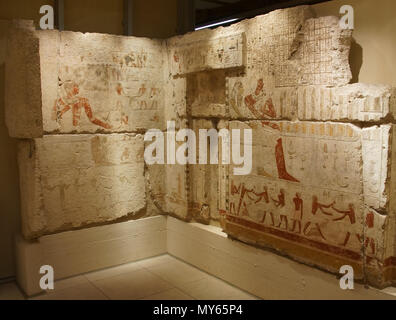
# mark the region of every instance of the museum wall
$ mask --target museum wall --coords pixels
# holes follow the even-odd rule
[[[64,16],[65,30],[85,32],[91,32],[117,34],[122,35],[123,33],[123,27],[122,23],[123,19],[123,0],[116,0],[108,1],[102,0],[98,1],[94,0],[74,0],[70,1],[64,1]]]
[[[0,241],[0,278],[10,276],[14,273],[14,255],[13,236],[19,229],[20,221],[19,214],[20,216],[19,205],[20,201],[19,194],[19,188],[18,167],[16,162],[17,152],[17,141],[9,136],[5,123],[4,101],[5,85],[5,76],[6,42],[8,21],[0,20],[0,146],[1,150],[0,161]]]
[[[65,2],[64,12],[65,24],[65,30],[73,31],[105,33],[123,35],[123,0],[69,0]],[[145,0],[133,0],[134,7],[133,24],[133,29],[134,35],[142,37],[161,38],[166,38],[176,34],[177,24],[177,0],[153,0],[149,1]],[[37,26],[40,19],[39,8],[44,4],[54,5],[54,0],[14,0],[11,6],[8,0],[0,0],[0,19],[26,19],[33,20]]]
[[[105,33],[123,35],[123,0],[115,0],[109,1],[103,0],[99,1],[95,0],[83,0],[81,1],[76,0],[72,1],[65,1],[65,30],[85,32],[90,32]],[[166,38],[176,34],[177,24],[177,0],[153,0],[149,1],[145,0],[135,0],[133,3],[133,34],[140,37],[161,38]]]
[[[133,19],[133,34],[140,37],[161,38],[167,38],[176,34],[177,32],[177,25],[178,21],[177,16],[177,0],[153,0],[149,1],[145,0],[134,0],[134,7],[135,13]]]
[[[394,63],[396,56],[396,41],[394,41],[396,29],[396,20],[394,16],[396,9],[396,2],[393,0],[352,0],[348,1],[342,0],[333,0],[328,2],[317,4],[312,6],[317,16],[322,16],[333,15],[338,16],[340,7],[345,4],[352,5],[355,11],[355,28],[353,36],[356,42],[352,44],[350,61],[353,75],[353,82],[372,83],[381,83],[396,86],[396,77]]]
[[[32,20],[38,25],[40,19],[40,15],[39,11],[40,7],[47,4],[54,5],[54,0],[31,0],[27,1],[23,0],[18,0],[12,1],[12,6],[9,1],[5,0],[0,0],[0,19],[8,20],[15,19],[23,19]]]

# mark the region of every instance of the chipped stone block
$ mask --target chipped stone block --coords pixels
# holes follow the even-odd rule
[[[396,230],[396,199],[394,196],[396,189],[396,130],[395,125],[392,125],[390,132],[392,137],[388,153],[390,158],[387,163],[387,169],[388,177],[386,187],[387,185],[387,190],[385,194],[389,197],[387,202],[386,211],[381,211],[382,216],[386,216],[384,226],[379,230],[377,232],[374,238],[376,242],[378,242],[382,245],[383,249],[382,263],[378,263],[370,270],[372,275],[369,280],[379,286],[383,287],[395,284],[396,274],[396,242],[395,238]],[[394,106],[394,99],[391,103],[393,110]]]
[[[165,174],[164,178],[166,183],[165,191],[164,204],[164,211],[170,215],[181,219],[187,221],[191,219],[190,213],[188,209],[188,201],[189,197],[188,186],[188,172],[186,166],[176,164],[174,165],[168,165],[165,170]]]
[[[390,106],[391,100],[393,97],[392,88],[384,85],[354,84],[335,88],[313,87],[300,87],[298,90],[298,118],[301,120],[317,120],[352,121],[373,122],[382,120],[389,116],[394,114]]]
[[[103,223],[113,222],[123,218],[136,218],[144,215],[146,204],[143,151],[143,137],[139,135],[119,134],[111,135],[76,135],[48,136],[38,139],[21,141],[19,145],[18,157],[20,169],[22,208],[22,227],[24,236],[28,239],[51,233]]]
[[[390,143],[393,136],[393,125],[382,125],[368,128],[363,128],[362,133],[363,188],[364,188],[363,192],[365,205],[375,210],[386,211],[389,199],[390,193],[389,185],[387,181],[389,176],[388,168],[391,161],[391,158],[389,154],[391,147]]]
[[[307,85],[325,85],[334,86],[345,85],[349,83],[352,77],[349,65],[349,55],[352,31],[341,28],[338,17],[329,16],[307,20],[300,31],[298,32],[293,44],[285,53],[289,55],[286,63],[276,64],[275,70],[276,86]]]
[[[164,180],[166,167],[163,165],[158,164],[152,165],[147,165],[146,163],[145,172],[146,185],[147,203],[147,213],[153,215],[164,215],[168,214],[164,211],[165,205],[166,185]]]
[[[393,116],[394,115],[396,114],[396,87],[392,87],[391,90],[390,107],[390,112]]]
[[[157,164],[151,165],[147,165],[149,178],[148,182],[152,196],[154,202],[163,214],[168,214],[187,221],[193,220],[206,223],[219,219],[217,206],[218,180],[218,165],[181,165],[176,161],[175,165],[168,163],[163,165]],[[210,121],[202,119],[194,119],[191,125],[198,139],[199,139],[199,129],[211,129],[215,128],[215,124]],[[167,139],[175,139],[174,132],[164,132],[164,141],[167,142]],[[196,163],[199,163],[199,157],[200,151],[199,142],[197,139]],[[175,142],[176,151],[181,146],[182,142]],[[182,128],[187,128],[188,122],[183,122]],[[165,150],[165,160],[168,155],[168,150]],[[207,146],[209,149],[210,145],[208,142]]]
[[[362,252],[363,252],[366,271],[366,277],[369,282],[378,286],[382,287],[389,283],[389,279],[387,279],[386,272],[387,267],[392,264],[392,258],[386,253],[387,241],[387,235],[386,228],[391,219],[388,215],[381,214],[372,209],[373,208],[366,207],[364,218],[364,235],[361,239],[363,246]]]
[[[192,123],[192,128],[194,131],[197,138],[197,154],[196,165],[191,165],[188,167],[189,181],[189,209],[194,220],[204,223],[209,223],[213,220],[219,220],[218,209],[218,168],[217,164],[211,164],[212,158],[211,160],[210,150],[214,148],[209,138],[206,139],[207,157],[206,164],[200,164],[199,157],[201,155],[202,151],[200,147],[200,130],[207,130],[216,129],[215,125],[212,121],[201,119],[195,119]]]
[[[370,273],[374,274],[374,281],[370,282],[375,282],[378,287],[384,287],[394,285],[396,277],[396,245],[395,241],[396,225],[396,218],[393,213],[386,217],[386,222],[384,228],[381,232],[377,234],[375,240],[380,242],[383,246],[384,250],[383,263],[375,265],[375,269]],[[372,278],[369,280],[373,280]]]
[[[176,132],[172,130],[163,132],[164,152],[164,163],[148,164],[146,162],[146,175],[150,206],[150,201],[154,205],[160,214],[170,215],[186,221],[190,221],[191,217],[188,206],[189,190],[188,186],[189,184],[188,167],[185,165],[180,165],[175,160],[172,165],[168,160],[168,139],[174,141],[176,150],[183,143],[175,142]],[[153,141],[145,141],[145,148],[147,149]],[[187,128],[187,123],[182,121],[182,128]]]
[[[336,274],[341,266],[347,264],[354,266],[355,276],[368,280],[371,284],[381,287],[391,284],[394,278],[395,252],[394,232],[396,231],[394,201],[392,195],[394,188],[394,125],[388,124],[363,128],[350,124],[339,123],[268,121],[230,121],[227,126],[231,129],[253,129],[253,169],[251,174],[246,176],[236,176],[232,174],[232,167],[223,167],[220,176],[224,200],[218,202],[223,218],[222,225],[228,234],[243,241],[274,249],[299,261],[318,266]]]
[[[40,76],[40,68],[39,39],[34,30],[33,22],[29,21],[13,21],[8,28],[9,31],[7,43],[6,65],[5,78],[5,119],[8,130],[11,137],[27,138],[34,137],[39,137],[43,135],[42,102]]]
[[[168,121],[175,121],[176,127],[177,128],[183,127],[185,120],[187,117],[187,103],[186,99],[187,95],[186,91],[187,89],[187,80],[184,78],[172,78],[172,77],[166,80],[165,95],[165,119]]]
[[[288,87],[300,85],[314,85],[337,86],[348,84],[351,78],[351,74],[348,61],[351,36],[351,31],[340,29],[339,19],[335,17],[311,18],[309,7],[303,6],[284,10],[278,10],[256,18],[238,23],[226,28],[220,28],[193,33],[182,37],[176,37],[168,40],[168,58],[174,66],[172,72],[175,76],[212,69],[228,69],[231,65],[217,64],[215,68],[207,66],[212,52],[216,52],[216,59],[223,58],[228,51],[217,47],[224,42],[218,39],[230,39],[238,33],[244,34],[246,44],[245,64],[232,65],[232,67],[245,67],[248,82],[251,76],[260,74],[271,87]],[[181,59],[176,52],[181,46],[185,53]],[[206,48],[202,54],[201,46]],[[230,58],[231,62],[236,58]]]
[[[55,105],[59,97],[58,95],[59,85],[59,56],[60,38],[58,30],[42,30],[36,33],[40,40],[40,68],[41,66],[40,80],[42,100],[41,110],[42,114],[42,127],[43,133],[54,131],[54,132],[59,131],[58,123],[55,121],[57,112]],[[42,136],[33,136],[29,138],[37,138]]]
[[[171,69],[171,74],[175,76],[210,70],[234,68],[243,67],[245,63],[245,35],[242,33],[221,37],[201,39],[192,42],[188,41],[186,37],[175,38],[169,41],[170,46],[169,54],[169,58]]]
[[[161,42],[147,39],[95,34],[84,34],[72,32],[61,32],[60,37],[58,61],[59,65],[57,98],[50,105],[42,107],[46,110],[48,127],[53,126],[49,131],[70,132],[94,132],[98,131],[113,132],[129,132],[144,131],[148,128],[163,128],[163,76],[161,70],[163,58]],[[75,106],[76,102],[80,108],[78,111],[68,110],[68,106]]]
[[[164,128],[164,80],[162,71],[163,59],[163,46],[161,41],[109,35],[93,34],[84,34],[76,32],[40,31],[20,25],[12,29],[7,59],[9,86],[6,105],[7,123],[11,136],[19,138],[37,138],[44,134],[69,133],[106,133],[143,132],[150,128]]]
[[[228,103],[230,112],[229,116],[233,119],[260,119],[264,120],[285,119],[291,119],[296,118],[298,107],[298,97],[296,88],[271,88],[271,86],[264,82],[264,78],[256,77],[247,78],[245,77],[237,77],[233,78],[229,78],[227,82]]]
[[[233,176],[230,166],[228,182],[229,202],[224,224],[226,233],[241,240],[275,249],[298,260],[317,265],[333,272],[338,272],[341,262],[352,262],[359,277],[363,277],[363,258],[361,254],[362,245],[361,240],[364,235],[364,206],[362,178],[362,134],[361,129],[349,124],[343,124],[274,122],[268,123],[256,121],[250,122],[238,122],[232,121],[229,128],[253,128],[253,170],[249,176]]]
[[[213,117],[220,118],[228,116],[227,115],[225,83],[226,85],[226,76],[224,70],[217,70],[219,71],[204,72],[198,73],[187,77],[187,101],[188,113],[193,117]]]
[[[288,88],[279,88],[269,89],[261,77],[250,86],[245,87],[243,77],[229,78],[227,83],[228,91],[228,104],[230,108],[230,118],[237,119],[279,120],[285,119],[294,120],[306,120],[350,122],[352,121],[371,122],[381,121],[390,116],[394,115],[391,105],[394,94],[391,87],[382,85],[355,84],[331,88],[320,86],[304,86]]]

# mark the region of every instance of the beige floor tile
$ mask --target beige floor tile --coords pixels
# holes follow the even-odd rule
[[[187,300],[196,299],[203,300],[222,299],[227,300],[252,299],[256,298],[200,270],[169,255],[164,255],[95,272],[55,282],[55,290],[46,292],[42,295],[32,298],[32,300],[98,300],[111,299],[132,300],[136,299],[153,300]],[[23,295],[15,283],[0,284],[0,300],[25,299]]]
[[[142,300],[194,300],[192,297],[182,292],[181,290],[175,288],[173,289],[172,289],[142,298]]]
[[[91,283],[89,282],[75,286],[69,287],[62,290],[57,290],[53,292],[44,294],[43,295],[32,298],[32,300],[108,300],[108,298],[97,288]]]
[[[244,292],[237,288],[232,286],[221,280],[214,277],[210,277],[198,281],[185,283],[176,287],[180,288],[184,292],[196,299],[201,300],[256,300],[257,298]]]
[[[77,276],[70,278],[62,280],[56,281],[55,280],[54,286],[54,290],[48,290],[48,293],[54,293],[52,292],[63,290],[72,287],[89,283],[89,281],[83,276]]]
[[[111,299],[120,300],[138,299],[173,288],[172,285],[146,270],[141,269],[109,278],[107,278],[93,282],[94,285],[99,288],[105,295]]]
[[[31,298],[34,299],[39,298],[45,295],[50,295],[57,293],[66,289],[82,285],[89,285],[89,281],[83,276],[76,276],[74,277],[73,277],[61,280],[55,281],[53,290],[49,289],[40,294],[33,297]]]
[[[203,279],[208,277],[209,275],[203,272],[198,269],[176,259],[168,262],[153,266],[147,268],[149,271],[157,275],[166,281],[176,286],[187,282],[191,282]]]
[[[141,269],[140,263],[136,262],[135,263],[131,263],[118,266],[93,272],[85,274],[85,278],[92,282],[93,281],[101,280],[107,278],[116,276]]]
[[[138,265],[144,268],[148,268],[160,265],[169,263],[174,261],[178,261],[179,260],[167,254],[165,254],[159,256],[147,259],[137,262]]]
[[[25,298],[24,296],[14,281],[10,283],[0,284],[0,300],[24,300]]]

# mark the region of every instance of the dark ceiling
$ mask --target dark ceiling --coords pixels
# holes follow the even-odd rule
[[[198,27],[206,24],[234,18],[248,18],[256,15],[263,14],[276,9],[277,9],[306,4],[313,4],[330,0],[195,0],[196,18],[196,26]]]

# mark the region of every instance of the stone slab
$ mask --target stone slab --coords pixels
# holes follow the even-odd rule
[[[25,238],[36,238],[41,235],[103,223],[108,223],[123,219],[133,219],[140,218],[145,215],[146,201],[143,152],[144,148],[142,135],[114,134],[112,135],[67,135],[47,136],[38,139],[21,141],[19,145],[18,157],[20,169],[22,217],[22,228]]]
[[[334,273],[340,260],[355,265],[361,277],[365,277],[364,272],[366,267],[372,269],[371,273],[379,273],[386,258],[385,250],[386,242],[385,227],[389,221],[388,195],[390,191],[388,183],[389,143],[392,139],[393,129],[389,124],[374,128],[362,129],[350,124],[310,122],[262,122],[256,121],[246,122],[230,121],[229,129],[253,129],[253,169],[251,174],[246,176],[233,176],[232,166],[224,168],[229,171],[222,175],[225,187],[228,191],[228,198],[219,209],[223,216],[223,223],[226,233],[243,241],[275,249],[300,261],[319,266]]]

